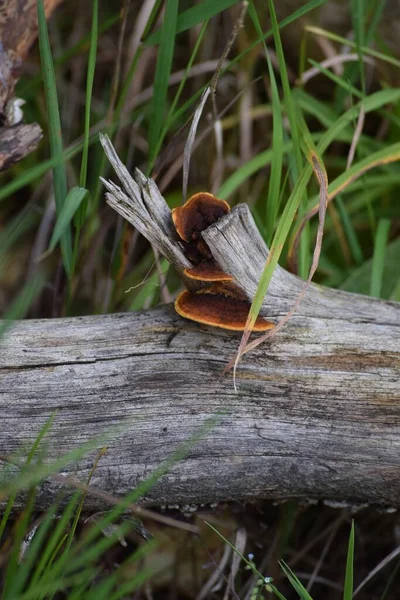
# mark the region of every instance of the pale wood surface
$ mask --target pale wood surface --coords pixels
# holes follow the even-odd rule
[[[231,373],[222,377],[222,371],[237,349],[241,334],[204,326],[179,318],[171,305],[140,313],[18,322],[0,342],[0,426],[1,454],[23,453],[52,413],[59,411],[48,439],[49,458],[56,457],[103,433],[108,447],[96,470],[91,483],[106,493],[121,495],[136,487],[187,441],[203,432],[181,459],[174,464],[146,495],[143,501],[154,504],[194,503],[291,497],[400,505],[400,305],[311,285],[303,302],[285,327],[275,337],[245,356],[237,371],[238,394],[234,392]],[[124,189],[105,181],[108,203],[133,224],[181,272],[189,264],[174,232],[170,212],[155,183],[136,170],[132,179],[105,136],[100,139]],[[246,205],[241,205],[202,233],[216,261],[252,299],[268,252]],[[305,282],[279,267],[275,272],[261,313],[276,323],[291,308]],[[71,465],[66,472],[86,481],[97,452],[93,450],[86,458]],[[44,505],[59,492],[61,482],[48,479],[38,498]],[[95,508],[102,502],[90,496],[86,505]],[[204,425],[218,415],[212,426]]]
[[[221,372],[237,348],[240,335],[185,321],[169,305],[141,313],[19,322],[14,325],[0,345],[0,421],[1,453],[11,454],[26,446],[53,411],[60,410],[48,439],[51,458],[119,424],[124,431],[113,434],[91,482],[107,493],[124,494],[149,475],[219,410],[224,413],[183,458],[162,477],[145,498],[147,504],[188,503],[292,497],[317,498],[400,505],[400,305],[314,286],[289,323],[272,339],[246,356],[237,371],[238,394],[234,393],[231,375],[221,377]],[[246,206],[241,206],[209,229],[205,236],[220,264],[240,281],[250,296],[266,251]],[[280,268],[274,276],[264,311],[273,321],[286,312],[303,282]],[[86,480],[95,456],[95,451],[68,470]],[[41,501],[48,501],[59,490],[59,483],[50,480],[42,490]],[[99,506],[99,501],[91,498],[91,507]]]

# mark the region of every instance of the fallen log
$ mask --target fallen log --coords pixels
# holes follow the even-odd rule
[[[102,491],[119,496],[131,491],[199,431],[183,455],[160,477],[142,499],[147,505],[209,503],[227,500],[247,501],[262,498],[306,498],[400,506],[400,304],[311,285],[305,298],[289,322],[277,335],[245,356],[237,370],[238,393],[234,392],[231,373],[222,377],[222,371],[237,349],[241,334],[182,320],[170,305],[138,313],[17,322],[0,342],[0,424],[1,454],[15,454],[28,446],[51,414],[58,412],[46,441],[52,459],[109,430],[106,450],[90,482]],[[252,298],[268,252],[246,205],[240,205],[205,231],[203,237],[221,268]],[[135,181],[124,180],[126,174],[115,155],[113,162],[125,191],[106,181],[108,202],[148,237],[182,273],[186,260],[169,230],[171,220],[154,183],[136,171]],[[276,269],[261,313],[275,323],[289,310],[305,282],[281,268]],[[86,481],[95,457],[93,452],[64,471]],[[42,487],[40,501],[46,503],[58,494],[61,483],[50,478]],[[88,509],[104,505],[97,497],[88,496]],[[103,139],[109,157],[113,148]],[[214,423],[204,427],[214,415]]]

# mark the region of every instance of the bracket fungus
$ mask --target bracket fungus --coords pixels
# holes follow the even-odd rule
[[[201,192],[194,195],[181,207],[173,208],[172,213],[172,218],[175,228],[180,239],[186,256],[193,265],[193,268],[184,270],[184,274],[191,279],[208,282],[221,281],[232,281],[232,277],[222,271],[215,262],[207,245],[200,233],[229,212],[230,208],[227,202],[219,199],[207,192]]]
[[[225,329],[236,331],[244,331],[250,307],[249,302],[245,299],[240,298],[234,289],[221,292],[215,292],[212,287],[195,292],[185,290],[178,296],[175,302],[175,310],[183,317],[204,324]],[[273,324],[265,320],[261,317],[258,317],[253,327],[253,331],[265,331],[272,328]]]
[[[244,331],[247,320],[250,305],[244,294],[233,282],[233,278],[222,270],[213,258],[209,248],[202,237],[202,232],[229,212],[230,208],[227,203],[206,192],[200,192],[191,197],[183,206],[172,210],[172,219],[187,258],[193,264],[193,268],[184,270],[184,275],[191,279],[201,282],[205,285],[196,292],[185,290],[175,300],[175,310],[183,317],[204,324],[235,331]],[[274,327],[271,323],[258,316],[253,331],[264,331]]]

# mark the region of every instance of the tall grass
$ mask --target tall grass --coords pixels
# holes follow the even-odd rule
[[[160,297],[159,279],[149,247],[130,228],[122,227],[105,206],[99,177],[107,167],[98,142],[98,132],[105,128],[117,139],[118,151],[130,170],[135,166],[155,175],[171,208],[180,203],[182,155],[194,109],[214,76],[208,62],[218,60],[241,7],[233,0],[204,0],[186,5],[175,0],[156,1],[142,26],[143,36],[132,54],[137,15],[132,5],[126,21],[127,31],[120,39],[121,17],[116,7],[101,0],[60,7],[49,25],[46,21],[42,0],[37,0],[39,43],[19,83],[18,94],[27,99],[26,119],[42,123],[45,139],[39,150],[1,176],[0,264],[2,315],[0,334],[5,336],[14,319],[70,314],[97,314],[107,305],[109,311],[138,310],[155,305]],[[395,84],[400,62],[382,42],[379,26],[385,3],[354,0],[349,4],[353,35],[346,37],[318,26],[318,10],[325,0],[312,0],[286,15],[280,4],[271,0],[266,3],[250,2],[244,26],[220,72],[216,103],[224,141],[224,178],[217,195],[233,204],[246,197],[271,251],[250,313],[248,335],[263,301],[276,264],[296,268],[299,275],[306,279],[317,229],[318,186],[309,158],[315,154],[329,176],[328,205],[320,263],[315,278],[319,283],[387,299],[400,300],[398,213],[400,106],[400,90]],[[30,470],[31,456],[22,467],[19,475],[0,488],[0,496],[6,503],[0,527],[0,539],[9,545],[3,598],[50,598],[64,590],[74,590],[71,598],[119,598],[140,587],[150,574],[137,567],[151,548],[144,544],[109,579],[97,585],[98,563],[117,538],[103,536],[102,530],[117,523],[126,506],[144,492],[138,489],[80,539],[79,525],[85,497],[77,491],[66,504],[61,497],[45,513],[22,562],[18,553],[32,524],[35,491],[42,480],[103,442],[98,441],[50,464],[38,460]],[[189,192],[207,188],[216,154],[211,135],[213,117],[203,113],[190,163]],[[242,164],[239,153],[241,75],[254,74],[248,118],[252,143],[249,159]],[[327,40],[338,55],[349,48],[358,58],[339,72],[324,66],[314,40]],[[277,598],[294,597],[280,591],[280,584],[260,579],[264,576],[244,557],[247,568],[262,581],[256,585],[258,598],[273,591]],[[350,535],[343,598],[351,598],[353,584],[354,526]],[[281,561],[282,572],[300,598],[312,598],[292,569]],[[347,167],[348,154],[362,109],[365,113],[365,124],[355,145],[354,161]],[[28,493],[25,510],[15,522],[11,522],[16,496],[22,489]],[[170,272],[163,283],[174,296],[182,283]],[[297,28],[300,33],[298,41],[301,52],[293,54],[287,41]],[[318,79],[302,84],[301,75],[314,65],[319,72]],[[47,202],[54,194],[56,218],[48,217]],[[68,120],[68,101],[79,98],[72,120]],[[123,523],[119,532],[132,531],[132,522]],[[164,471],[160,468],[147,484],[151,486]],[[26,266],[34,276],[24,285]],[[158,271],[166,272],[168,264],[162,259]],[[135,575],[128,583],[124,575],[132,569]],[[41,262],[30,259],[33,249]],[[374,72],[366,61],[374,60]]]

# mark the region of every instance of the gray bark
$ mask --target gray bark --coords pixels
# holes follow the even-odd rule
[[[396,506],[400,505],[400,305],[311,285],[303,302],[287,324],[277,335],[245,356],[237,370],[238,394],[234,393],[231,373],[222,377],[222,371],[237,349],[241,334],[200,325],[180,318],[170,305],[145,312],[17,322],[0,343],[0,420],[1,454],[13,454],[26,448],[52,413],[59,410],[47,439],[51,459],[104,432],[108,449],[95,472],[91,483],[107,493],[123,495],[150,476],[172,453],[196,435],[185,452],[145,495],[143,501],[150,504],[193,503],[291,497],[375,503]],[[251,298],[268,252],[246,206],[239,206],[203,234],[219,264]],[[275,271],[262,312],[275,323],[288,311],[305,282],[279,268]],[[159,249],[183,266],[178,242],[167,238],[168,227],[159,227],[155,238]],[[94,451],[65,470],[86,481],[96,455]],[[54,497],[61,483],[50,479],[42,489],[42,502]],[[109,184],[108,201],[118,209],[123,193]],[[98,507],[102,502],[91,496],[87,506]],[[142,219],[148,218],[142,204]]]

